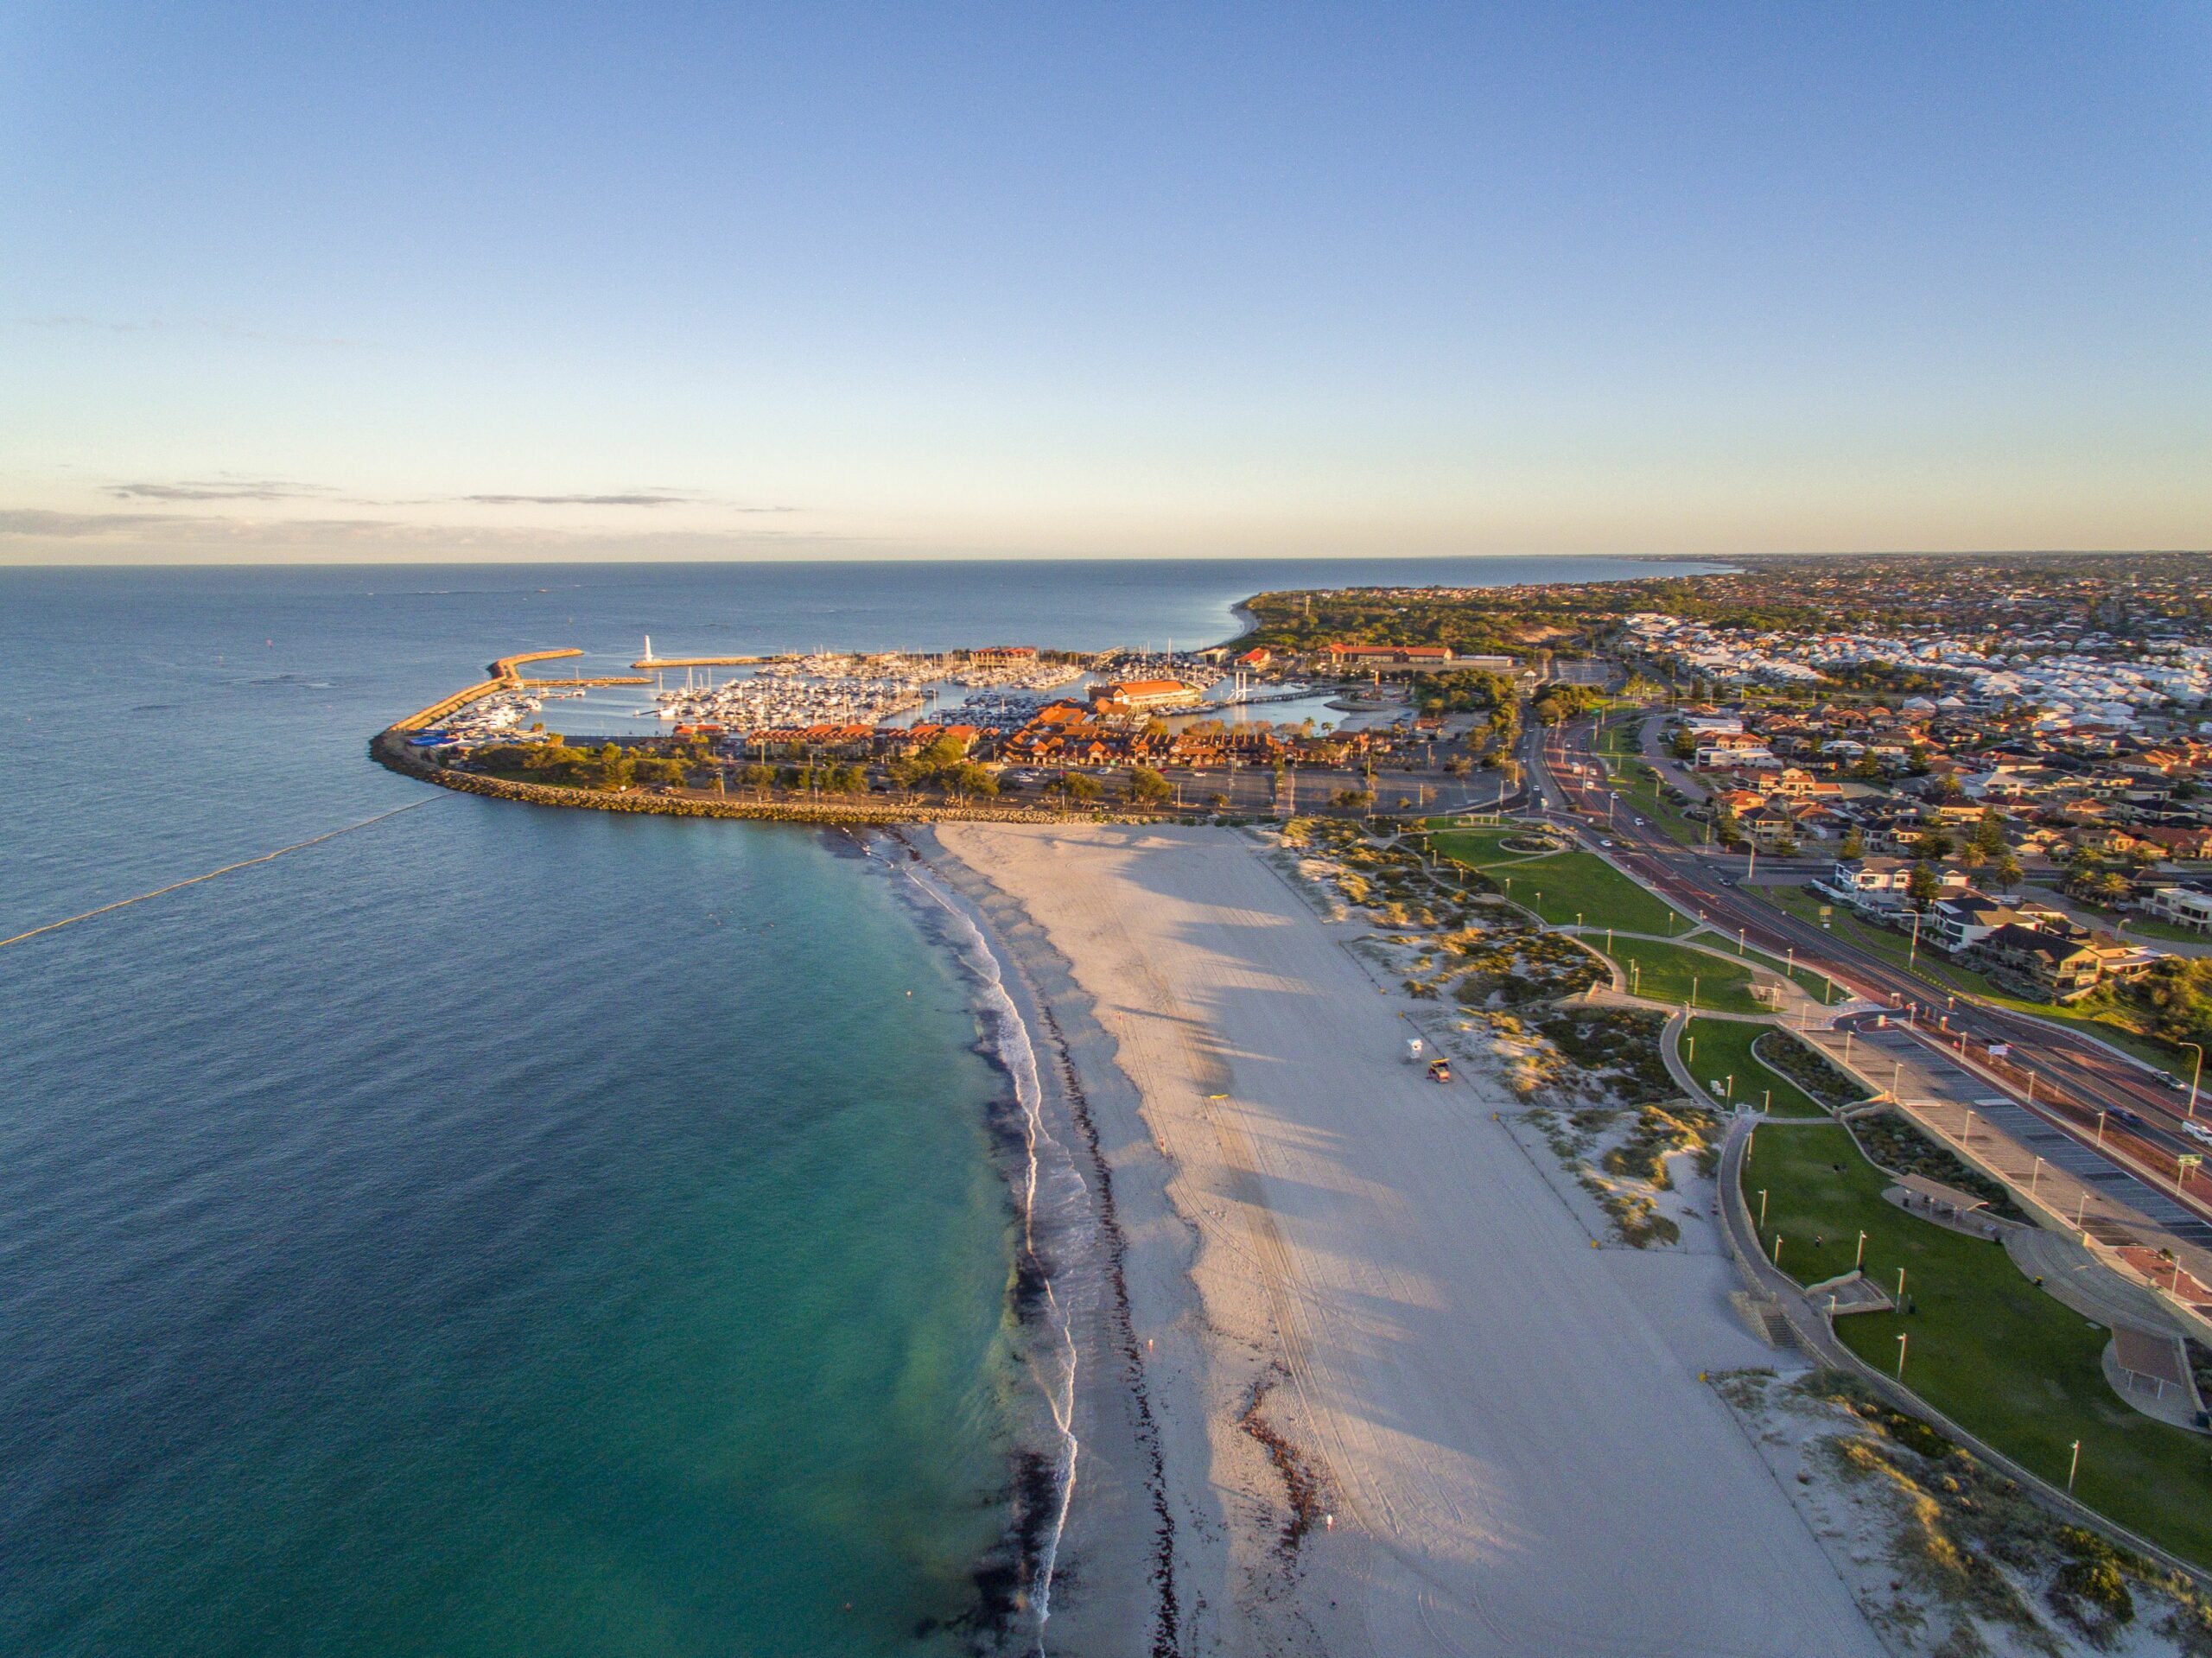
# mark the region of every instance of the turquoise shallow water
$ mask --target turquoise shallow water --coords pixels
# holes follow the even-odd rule
[[[1029,638],[1077,646],[1225,635],[1230,601],[1255,586],[1355,577],[1357,569],[1169,565],[0,573],[0,937],[426,799],[418,810],[0,951],[0,1652],[34,1655],[892,1654],[956,1647],[979,1562],[1001,1534],[1017,1390],[1001,1328],[1014,1229],[986,1123],[1007,1082],[978,1051],[973,986],[883,869],[815,831],[533,811],[426,790],[365,762],[365,735],[514,648],[575,643],[612,662],[641,633],[712,651]],[[1473,580],[1648,572],[1549,561],[1470,561],[1383,573],[1383,579]]]

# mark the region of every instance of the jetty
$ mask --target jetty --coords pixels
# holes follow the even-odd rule
[[[787,656],[729,655],[671,657],[646,656],[631,664],[633,669],[645,671],[679,668],[725,666],[755,666],[796,658]]]
[[[424,731],[473,704],[504,692],[519,692],[536,688],[651,683],[648,678],[628,676],[579,677],[526,678],[519,672],[523,664],[582,656],[581,649],[571,647],[515,654],[499,658],[488,664],[489,679],[471,685],[395,723],[391,731],[405,733]]]

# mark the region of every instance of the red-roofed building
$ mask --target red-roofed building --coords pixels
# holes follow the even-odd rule
[[[1199,691],[1175,679],[1129,681],[1098,686],[1093,689],[1094,707],[1101,713],[1147,712],[1195,707],[1202,699]]]

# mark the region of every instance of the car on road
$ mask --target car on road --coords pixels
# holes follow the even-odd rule
[[[2194,1140],[2212,1147],[2212,1128],[2208,1128],[2205,1124],[2191,1121],[2182,1124],[2182,1132]]]
[[[2113,1107],[2108,1113],[2112,1119],[2129,1127],[2140,1129],[2148,1126],[2139,1115],[2124,1107]]]

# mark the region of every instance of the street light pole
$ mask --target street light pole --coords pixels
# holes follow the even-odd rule
[[[2196,1053],[2185,1117],[2193,1121],[2205,1051],[2201,1044],[2191,1042],[2183,1042],[2179,1045],[2191,1047]]]

